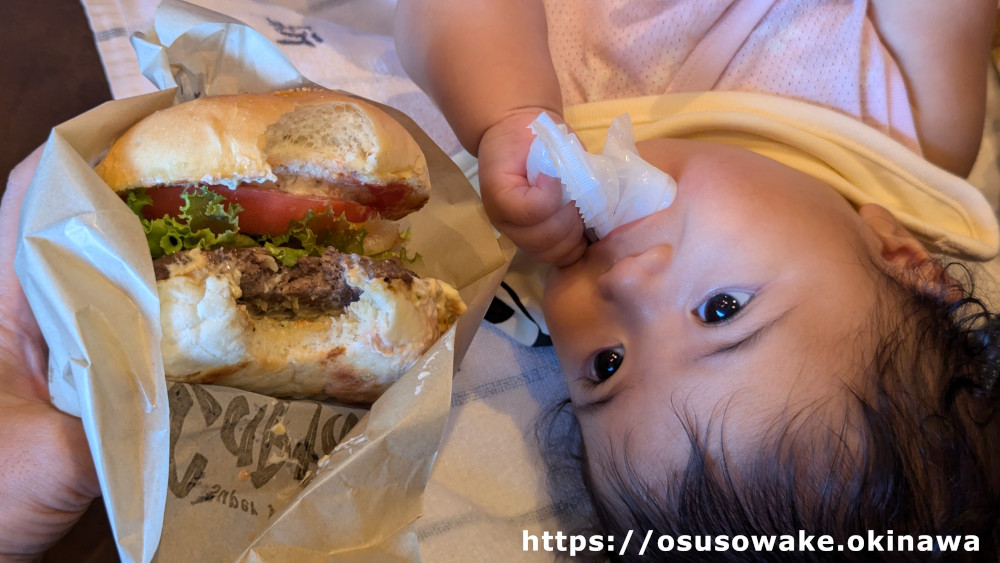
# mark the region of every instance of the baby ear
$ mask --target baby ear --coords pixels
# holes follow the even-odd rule
[[[930,255],[925,248],[887,209],[877,204],[865,204],[858,211],[861,218],[872,230],[881,243],[881,257],[891,264],[901,268],[914,267],[930,259]]]
[[[858,211],[861,218],[871,229],[879,243],[878,251],[889,272],[899,279],[912,285],[922,293],[945,296],[954,283],[946,273],[938,261],[933,259],[922,243],[885,208],[876,204],[865,204]]]

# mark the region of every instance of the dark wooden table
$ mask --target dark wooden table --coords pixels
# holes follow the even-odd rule
[[[0,23],[0,75],[5,82],[0,91],[0,183],[0,194],[5,189],[10,170],[46,139],[52,127],[110,99],[111,95],[83,7],[79,0],[2,0]],[[119,560],[100,498],[74,529],[45,557],[45,561],[101,562]]]
[[[50,128],[112,98],[110,93],[83,7],[79,0],[3,0],[0,9],[0,73],[4,83],[0,96],[0,191],[6,187],[6,180],[12,168],[45,140]]]

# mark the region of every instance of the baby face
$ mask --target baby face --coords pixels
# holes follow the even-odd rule
[[[639,144],[642,156],[678,180],[678,193],[672,207],[619,228],[589,248],[581,261],[553,273],[546,286],[545,312],[597,484],[610,463],[620,468],[625,456],[649,486],[686,465],[691,444],[682,424],[690,420],[709,451],[737,456],[755,453],[755,437],[774,427],[775,417],[810,406],[843,405],[844,387],[868,345],[866,328],[876,298],[875,272],[867,255],[878,255],[879,239],[849,203],[828,186],[803,173],[743,149],[693,141],[659,139]]]

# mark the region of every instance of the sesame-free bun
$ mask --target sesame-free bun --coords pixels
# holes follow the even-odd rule
[[[210,268],[203,253],[195,249],[166,279],[157,282],[163,332],[161,346],[167,380],[224,385],[277,397],[330,397],[350,403],[370,403],[409,368],[454,322],[466,308],[457,291],[446,283],[430,278],[392,279],[367,270],[351,255],[343,255],[346,283],[360,292],[360,297],[335,315],[321,315],[314,318],[283,319],[254,315],[240,302],[239,271],[229,267]]]
[[[396,121],[372,104],[332,91],[316,89],[300,89],[266,93],[205,97],[157,111],[130,128],[113,146],[95,170],[117,192],[141,187],[210,184],[235,188],[245,183],[277,185],[278,190],[303,178],[327,183],[370,186],[403,185],[409,188],[403,200],[381,214],[388,219],[397,219],[421,207],[429,198],[430,182],[424,155],[411,135]]]

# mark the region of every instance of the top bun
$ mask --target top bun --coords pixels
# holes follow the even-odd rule
[[[403,184],[411,188],[405,205],[397,207],[404,210],[386,218],[395,219],[421,207],[429,197],[430,184],[425,157],[414,139],[399,123],[375,106],[336,92],[317,89],[296,89],[269,93],[232,95],[201,98],[155,112],[134,125],[113,146],[95,170],[117,192],[140,187],[211,184],[235,187],[242,183],[276,182],[281,177],[306,177],[328,181],[373,185]]]

